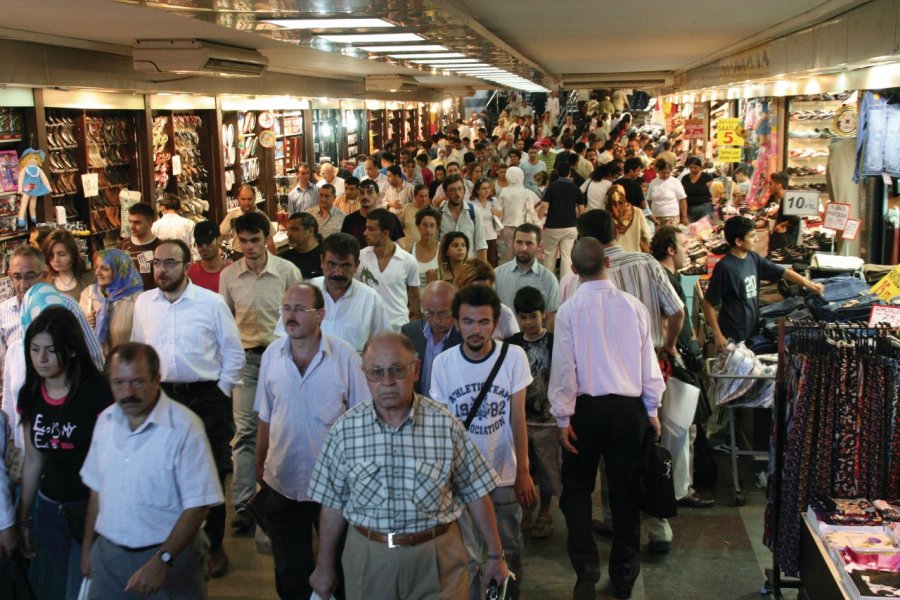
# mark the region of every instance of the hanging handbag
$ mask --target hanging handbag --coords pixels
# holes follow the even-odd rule
[[[654,428],[647,428],[642,444],[639,477],[640,497],[639,506],[641,510],[651,516],[662,519],[673,517],[677,514],[677,508],[674,490],[673,467],[671,456],[668,450],[657,443]]]
[[[474,420],[486,396],[488,391],[501,367],[507,353],[509,344],[501,342],[501,347],[499,356],[491,371],[483,385],[470,410],[464,422],[464,427],[467,431]]]

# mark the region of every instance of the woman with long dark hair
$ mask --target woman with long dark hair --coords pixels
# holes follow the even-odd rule
[[[24,432],[25,457],[22,474],[22,495],[17,510],[17,521],[22,528],[25,552],[32,559],[29,577],[38,600],[67,600],[77,598],[81,581],[80,564],[82,541],[89,491],[81,481],[79,473],[88,451],[97,416],[114,401],[108,384],[93,362],[77,318],[64,306],[50,306],[42,311],[31,323],[25,334],[26,379],[17,399]]]
[[[427,272],[428,282],[439,280],[454,282],[456,272],[465,261],[468,255],[470,244],[468,237],[463,232],[453,231],[444,235],[441,239],[438,254],[438,266],[436,270]]]
[[[78,302],[83,290],[94,282],[94,275],[88,269],[72,234],[66,230],[58,229],[51,232],[44,241],[42,250],[47,260],[48,283],[52,284],[60,291],[68,295]]]

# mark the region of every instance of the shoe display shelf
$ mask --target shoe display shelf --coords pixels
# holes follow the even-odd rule
[[[280,150],[282,170],[288,164],[284,155],[286,138],[292,152],[294,143],[302,140],[302,117],[299,112],[286,120],[276,112],[267,110],[252,111],[226,111],[222,113],[221,140],[224,169],[226,212],[238,207],[237,199],[241,184],[251,184],[257,191],[257,202],[270,217],[274,215],[270,210],[268,199],[275,193],[274,173],[277,169],[275,157]],[[285,121],[289,125],[290,139],[283,136]]]
[[[154,110],[152,116],[151,139],[152,143],[155,197],[158,202],[166,192],[177,195],[181,201],[180,215],[196,221],[206,220],[210,199],[217,197],[213,189],[208,167],[211,163],[213,142],[211,136],[214,111],[208,110],[185,111]]]
[[[273,128],[276,138],[274,150],[274,174],[276,178],[291,176],[295,173],[297,163],[306,161],[305,142],[304,115],[302,110],[295,110],[291,111],[275,111]]]
[[[787,133],[786,172],[791,176],[791,189],[813,190],[821,192],[821,203],[827,203],[826,169],[831,139],[842,135],[835,122],[836,115],[842,105],[849,97],[849,93],[841,94],[820,94],[794,97],[790,99]]]

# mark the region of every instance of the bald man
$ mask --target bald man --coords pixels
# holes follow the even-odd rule
[[[337,169],[332,163],[323,163],[320,167],[320,171],[322,178],[315,184],[320,188],[327,183],[335,187],[335,197],[339,198],[345,194],[345,180],[337,175]]]
[[[456,288],[447,281],[435,281],[425,286],[423,294],[423,318],[409,322],[401,328],[401,332],[410,339],[421,361],[420,377],[416,380],[414,388],[417,393],[430,391],[432,363],[438,354],[461,343],[462,339],[453,322],[451,307]]]

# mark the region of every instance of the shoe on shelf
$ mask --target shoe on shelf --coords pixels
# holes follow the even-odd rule
[[[228,572],[230,561],[223,547],[221,547],[215,551],[211,551],[208,560],[207,567],[208,573],[210,578],[221,578]]]
[[[705,499],[694,493],[677,501],[677,505],[683,507],[696,508],[700,509],[711,508],[715,505],[715,501],[711,499]]]
[[[671,543],[664,541],[649,541],[647,548],[650,553],[657,555],[666,555],[670,552],[671,548]]]
[[[249,511],[241,509],[239,509],[236,513],[230,524],[232,528],[236,529],[236,533],[246,535],[252,533],[255,523],[253,518]]]
[[[596,584],[600,579],[600,574],[598,570],[591,568],[587,568],[578,578],[573,593],[573,600],[594,600],[596,596]]]
[[[613,536],[613,532],[612,528],[607,525],[605,521],[601,521],[596,519],[592,519],[592,531],[602,536],[611,538]]]

